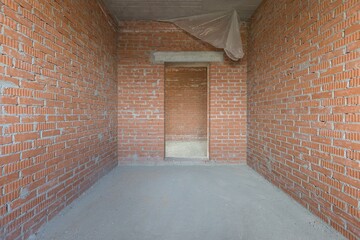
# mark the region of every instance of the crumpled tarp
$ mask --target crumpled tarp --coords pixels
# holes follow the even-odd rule
[[[166,20],[161,21],[171,22],[192,35],[204,41],[209,43],[217,48],[222,48],[230,59],[236,61],[242,58],[244,55],[240,33],[240,29],[238,15],[236,10],[228,12],[218,12],[187,17],[178,18]]]

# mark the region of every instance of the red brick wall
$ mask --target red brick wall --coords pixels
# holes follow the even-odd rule
[[[0,239],[25,239],[72,201],[104,174],[117,165],[116,104],[117,99],[116,66],[116,32],[109,24],[109,20],[104,14],[95,0],[90,1],[80,0],[75,1],[23,0],[1,0],[0,9],[0,124]]]
[[[118,154],[120,163],[149,162],[163,161],[164,154],[164,65],[159,64],[155,65],[150,62],[150,55],[152,51],[210,51],[216,50],[207,44],[192,37],[172,24],[167,23],[143,21],[120,22],[120,30],[118,50],[119,55],[118,74],[118,107],[119,141]],[[246,74],[247,68],[246,58],[234,63],[227,59],[224,63],[210,64],[210,71],[209,95],[210,99],[210,159],[217,161],[229,161],[240,162],[246,160]],[[246,40],[246,24],[242,24],[243,39]]]
[[[166,140],[206,140],[207,138],[207,67],[165,67],[165,132]]]
[[[360,1],[355,0],[315,1],[265,0],[253,17],[249,37],[248,108],[248,164],[311,211],[351,240],[360,237],[359,221],[360,177],[360,115],[359,24]]]

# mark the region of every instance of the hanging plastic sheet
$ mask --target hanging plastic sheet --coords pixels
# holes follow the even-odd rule
[[[185,31],[198,38],[204,41],[209,43],[217,48],[222,48],[228,56],[232,60],[236,61],[242,58],[244,55],[240,33],[240,29],[238,16],[236,10],[228,12],[219,12],[187,17],[171,19],[167,20],[162,20],[164,21],[173,23]]]

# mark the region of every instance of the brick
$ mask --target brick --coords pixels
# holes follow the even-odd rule
[[[19,154],[14,154],[7,156],[0,156],[0,165],[10,164],[11,163],[16,162],[20,160],[20,154],[18,153]]]
[[[355,95],[360,95],[360,87],[358,88],[352,88],[344,90],[339,91],[335,91],[334,93],[335,97],[341,97]]]
[[[19,122],[19,117],[17,116],[0,116],[0,124],[11,124]]]
[[[16,134],[15,136],[15,140],[16,142],[20,142],[29,140],[33,140],[37,138],[39,138],[39,133],[22,133],[20,134]]]
[[[336,124],[334,125],[336,129],[341,130],[347,131],[350,132],[360,132],[360,124],[352,124],[349,123],[345,124]]]
[[[359,206],[358,205],[358,200],[349,196],[348,196],[345,194],[335,189],[331,189],[330,193],[335,196],[342,200],[342,201],[346,202],[355,207]]]
[[[12,67],[8,67],[6,73],[8,75],[15,78],[19,78],[31,80],[35,80],[35,74],[30,73],[26,71],[18,69]]]

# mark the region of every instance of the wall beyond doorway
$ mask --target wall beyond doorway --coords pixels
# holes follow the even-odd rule
[[[170,67],[166,66],[165,71],[165,135],[166,141],[199,140],[207,140],[207,67]]]

